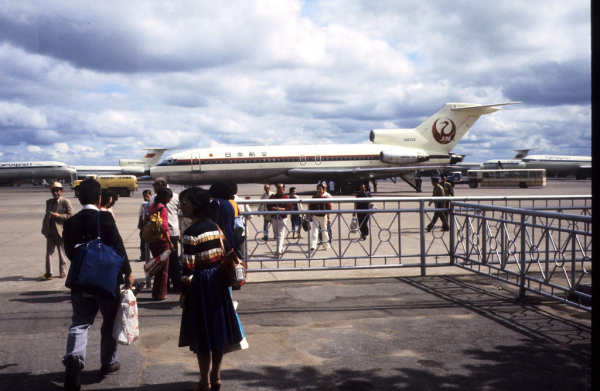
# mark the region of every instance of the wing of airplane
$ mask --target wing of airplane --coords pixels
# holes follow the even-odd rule
[[[400,167],[363,168],[352,168],[344,169],[334,168],[330,169],[324,168],[304,168],[290,169],[286,171],[287,175],[294,178],[299,179],[316,181],[325,179],[348,180],[365,180],[387,178],[408,173],[414,173],[424,168],[424,166],[404,166]],[[427,170],[442,169],[446,167],[441,165],[439,166],[426,166]]]

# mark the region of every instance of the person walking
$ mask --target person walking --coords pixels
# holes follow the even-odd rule
[[[99,310],[103,318],[101,329],[100,354],[101,367],[100,374],[105,376],[120,369],[120,364],[118,360],[118,345],[113,336],[113,327],[117,311],[120,305],[120,296],[115,292],[116,296],[110,298],[88,295],[75,288],[71,290],[72,322],[69,328],[66,347],[66,353],[62,360],[65,370],[65,378],[64,389],[69,390],[80,390],[79,373],[86,365],[86,351],[88,336],[88,330],[93,324]],[[78,188],[79,200],[83,206],[82,210],[64,223],[64,242],[66,255],[69,259],[73,260],[76,245],[90,241],[98,237],[98,223],[100,227],[100,236],[103,243],[114,248],[125,258],[117,279],[117,291],[122,283],[126,289],[133,287],[133,277],[125,248],[113,217],[109,212],[99,212],[101,193],[101,184],[94,179],[90,178],[81,182]]]
[[[370,213],[362,212],[361,213],[357,212],[356,214],[358,227],[361,233],[361,240],[365,240],[369,233],[369,229]],[[368,198],[372,197],[371,193],[366,190],[366,185],[362,182],[359,187],[359,193],[355,196],[358,198]],[[362,210],[370,210],[374,205],[367,201],[363,201],[361,202],[356,202],[354,208]]]
[[[448,231],[449,227],[444,213],[441,211],[436,211],[431,221],[427,227],[425,231],[430,232],[439,218],[443,222],[442,227],[443,231]],[[433,188],[433,197],[444,197],[445,195],[443,187],[439,184],[440,181],[438,177],[432,177],[431,180]],[[440,209],[445,207],[445,201],[435,201],[435,208]],[[429,202],[430,206],[434,201],[433,200]]]
[[[222,262],[224,255],[221,245],[218,225],[209,219],[213,213],[209,193],[202,189],[195,187],[184,190],[180,195],[181,208],[184,217],[191,220],[191,224],[185,231],[183,235],[182,264],[182,291],[179,302],[183,311],[181,321],[179,347],[187,347],[196,354],[200,372],[200,378],[195,390],[208,390],[217,391],[221,389],[221,370],[225,349],[243,341],[243,331],[233,304],[231,294],[221,275]]]
[[[300,214],[291,214],[292,232],[292,238],[301,238],[301,230],[302,218]],[[300,199],[297,195],[296,187],[291,187],[289,190],[289,195],[288,195],[290,199]],[[303,209],[302,204],[298,203],[292,203],[292,211],[302,211]]]
[[[451,183],[447,181],[447,175],[442,173],[440,176],[440,183],[444,190],[444,193],[445,197],[454,197],[454,189]],[[444,211],[445,218],[446,216],[446,220],[449,224],[449,210],[445,212]],[[450,204],[450,202],[445,200],[444,205],[445,208],[449,208]]]
[[[327,228],[331,221],[330,214],[321,213],[311,215],[313,221],[310,244],[310,250],[314,251],[317,247],[319,235],[321,232],[322,238],[323,248],[327,250],[331,248],[329,241],[329,236]],[[331,203],[327,202],[321,203],[309,203],[309,210],[316,210],[323,211],[332,210]],[[312,197],[314,199],[328,199],[324,194],[326,188],[321,184],[317,184],[317,194]]]
[[[52,258],[57,248],[58,251],[60,278],[66,278],[66,258],[63,239],[63,227],[65,222],[73,216],[73,209],[70,201],[62,196],[63,188],[61,182],[54,182],[50,189],[53,197],[46,201],[46,210],[42,226],[41,232],[46,238],[45,273],[38,278],[43,281],[49,280],[53,279]]]
[[[263,240],[266,241],[268,240],[268,229],[272,219],[272,215],[264,215],[264,219],[263,228],[264,233]],[[276,193],[270,192],[270,184],[264,184],[264,192],[261,196],[261,200],[268,199]],[[268,211],[266,204],[260,204],[258,211]],[[276,235],[275,231],[275,227],[273,227],[273,232],[274,236]]]
[[[287,221],[288,214],[282,214],[272,216],[272,222],[275,230],[276,240],[276,256],[281,257],[284,252],[284,241],[286,237]],[[292,203],[286,203],[284,204],[268,204],[268,211],[292,211]],[[285,186],[282,182],[277,185],[277,192],[269,198],[272,199],[290,199],[285,193]]]

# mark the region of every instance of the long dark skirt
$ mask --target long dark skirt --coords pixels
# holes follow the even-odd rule
[[[220,264],[212,267],[199,270],[195,272],[186,297],[186,309],[182,315],[179,344],[180,347],[188,346],[193,353],[202,352],[208,352],[224,348],[241,342],[243,338],[243,332],[234,308],[230,292],[220,273]]]

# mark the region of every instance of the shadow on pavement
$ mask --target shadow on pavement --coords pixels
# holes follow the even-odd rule
[[[31,304],[49,304],[54,303],[69,302],[71,299],[70,292],[64,291],[34,291],[30,292],[24,292],[19,294],[19,298],[11,299],[10,301],[21,302]],[[22,296],[25,298],[20,298]]]

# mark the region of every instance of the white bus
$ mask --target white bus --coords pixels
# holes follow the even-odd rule
[[[469,170],[467,174],[469,185],[471,188],[475,188],[481,185],[482,187],[487,186],[518,186],[521,188],[526,188],[530,186],[546,186],[546,169],[484,169],[482,170]]]

